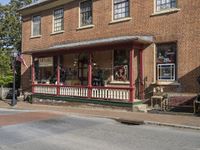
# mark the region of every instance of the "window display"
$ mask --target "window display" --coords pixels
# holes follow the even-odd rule
[[[175,80],[175,76],[176,60],[176,43],[167,43],[163,44],[158,44],[157,47],[157,61],[156,59],[157,67],[157,79],[160,80],[168,80],[170,81]]]
[[[114,53],[114,80],[117,81],[125,81],[129,80],[129,51],[125,50],[115,50]]]

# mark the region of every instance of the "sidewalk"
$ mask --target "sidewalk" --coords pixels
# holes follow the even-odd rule
[[[56,106],[52,105],[32,104],[24,102],[18,102],[18,104],[13,108],[16,109],[28,109],[42,111],[54,111],[55,113],[68,114],[73,114],[87,116],[103,117],[108,118],[114,119],[121,122],[129,124],[146,124],[159,125],[176,127],[200,130],[200,117],[185,115],[179,115],[159,114],[144,113],[136,112],[130,112],[125,110],[108,108],[97,107],[85,105],[77,106]],[[3,101],[0,101],[0,108],[12,108],[10,105]]]

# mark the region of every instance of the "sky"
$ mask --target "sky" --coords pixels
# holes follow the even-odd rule
[[[0,3],[3,5],[8,4],[10,0],[0,0]]]

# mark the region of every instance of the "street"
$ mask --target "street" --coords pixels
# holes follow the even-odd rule
[[[106,118],[84,117],[76,115],[60,114],[41,112],[19,111],[5,109],[0,109],[0,150],[200,150],[200,131],[196,130],[189,130],[176,128],[156,126],[140,125],[126,125]],[[13,122],[9,121],[9,124],[6,118],[16,120]],[[23,116],[18,122],[16,117],[19,117]]]

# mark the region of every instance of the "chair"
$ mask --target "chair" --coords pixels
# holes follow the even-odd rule
[[[169,102],[167,94],[166,95],[163,91],[163,88],[161,87],[157,87],[153,89],[153,96],[151,98],[151,107],[155,109],[159,109],[165,111],[167,111],[169,108]]]

